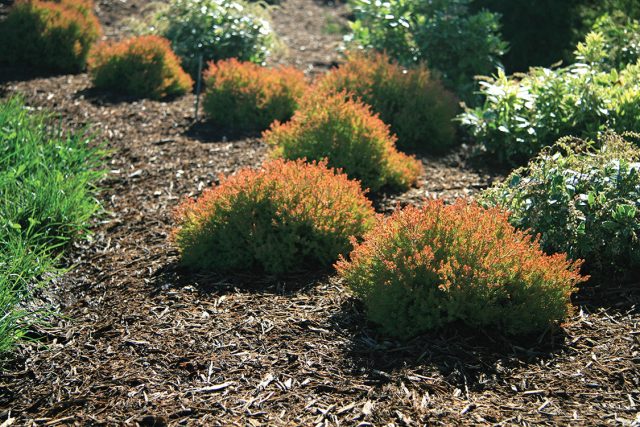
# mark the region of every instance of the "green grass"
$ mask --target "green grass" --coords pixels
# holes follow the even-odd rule
[[[30,322],[35,319],[35,314],[27,312],[23,303],[35,287],[44,285],[58,270],[56,266],[59,256],[69,241],[86,236],[90,218],[101,208],[95,196],[97,190],[95,185],[104,172],[100,170],[105,152],[99,148],[91,145],[91,137],[81,133],[66,133],[60,130],[49,115],[29,112],[20,98],[13,98],[0,103],[0,354],[4,354],[24,333]]]

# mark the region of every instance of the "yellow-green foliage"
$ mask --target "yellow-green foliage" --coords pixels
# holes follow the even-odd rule
[[[275,147],[273,155],[290,159],[327,160],[329,166],[342,169],[350,178],[359,180],[365,188],[375,191],[385,187],[392,190],[405,190],[416,183],[422,170],[421,163],[414,158],[397,151],[395,147],[395,137],[390,135],[388,127],[362,103],[348,99],[344,93],[329,95],[319,92],[309,94],[290,122],[283,124],[276,122],[263,136],[266,143]]]
[[[184,94],[192,88],[193,82],[190,76],[181,69],[179,59],[172,51],[168,40],[153,35],[132,38],[116,43],[106,43],[97,45],[92,51],[89,60],[89,69],[93,82],[96,87],[139,97],[162,98],[168,96]]]
[[[89,0],[60,0],[56,1],[38,0],[17,0],[6,19],[0,23],[0,63],[4,63],[39,67],[47,71],[76,72],[84,69],[89,51],[92,45],[101,35],[101,27],[93,11],[93,2]]]
[[[187,200],[177,211],[178,226],[174,233],[174,239],[180,250],[182,263],[191,269],[216,271],[262,271],[273,274],[284,274],[303,269],[329,266],[341,254],[351,250],[349,236],[361,236],[373,224],[375,212],[357,183],[321,164],[309,164],[301,161],[291,162],[276,160],[266,163],[260,170],[244,169],[229,177],[221,176],[219,185],[204,192],[197,201]]]
[[[424,65],[417,65],[406,69],[382,54],[357,54],[351,56],[346,63],[326,74],[318,83],[318,90],[331,93],[347,92],[352,98],[361,100],[372,107],[373,111],[380,115],[381,120],[390,126],[391,131],[398,136],[398,148],[438,154],[445,152],[456,143],[456,129],[453,121],[459,109],[457,100]]]
[[[345,282],[365,304],[369,318],[390,335],[405,338],[457,321],[463,322],[473,327],[497,329],[508,334],[523,334],[541,331],[556,322],[564,320],[571,311],[570,296],[577,284],[585,279],[579,275],[579,262],[569,262],[565,255],[547,255],[542,252],[537,241],[525,232],[515,230],[508,222],[507,214],[495,208],[486,210],[480,206],[463,201],[447,206],[438,201],[432,201],[423,208],[407,207],[386,218],[379,218],[378,223],[365,235],[363,244],[356,244],[349,261],[343,258],[336,264],[339,274]]]

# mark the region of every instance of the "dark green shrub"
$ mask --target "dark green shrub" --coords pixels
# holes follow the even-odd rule
[[[640,89],[637,83],[640,76],[640,64],[629,65],[621,71],[603,70],[601,65],[605,56],[604,39],[600,33],[591,33],[584,44],[579,45],[577,55],[580,62],[570,66],[553,70],[542,68],[534,68],[527,74],[508,77],[501,71],[496,77],[480,82],[481,93],[485,96],[484,106],[468,110],[460,116],[460,120],[492,160],[505,165],[523,165],[544,147],[552,144],[560,137],[572,135],[584,138],[596,138],[599,132],[610,129],[620,132],[628,130],[640,129]]]
[[[508,46],[501,40],[498,16],[485,11],[470,13],[469,8],[470,0],[439,0],[433,1],[411,0],[392,0],[383,3],[364,0],[353,0],[354,11],[356,19],[353,25],[353,42],[358,46],[384,51],[405,65],[418,62],[426,62],[429,68],[436,70],[441,74],[446,85],[467,101],[471,99],[474,86],[474,75],[490,74],[500,63],[500,58]]]
[[[65,72],[76,72],[84,69],[91,45],[98,39],[101,33],[101,27],[92,10],[93,2],[86,0],[63,0],[58,2],[39,0],[18,0],[13,7],[4,21],[0,22],[0,38],[2,46],[0,50],[0,63],[14,65],[38,67],[48,71]]]
[[[317,90],[332,93],[347,92],[353,99],[358,99],[371,106],[373,111],[379,114],[383,122],[387,123],[398,138],[398,147],[403,150],[411,150],[436,154],[444,153],[456,143],[456,128],[453,120],[459,110],[458,103],[454,95],[444,88],[438,78],[434,77],[424,65],[419,65],[406,69],[383,54],[374,54],[364,55],[351,55],[346,63],[326,74],[317,84]]]
[[[547,67],[562,60],[566,63],[571,63],[573,48],[602,14],[619,15],[640,20],[640,3],[636,0],[474,0],[471,7],[476,11],[487,9],[501,15],[502,33],[510,48],[504,57],[503,61],[508,72],[526,72],[531,65]]]
[[[501,206],[511,211],[510,222],[519,229],[530,229],[534,233],[539,233],[542,246],[548,253],[565,252],[573,259],[584,258],[589,273],[608,274],[622,273],[633,277],[632,272],[637,274],[640,264],[640,149],[616,135],[608,134],[597,144],[569,138],[562,139],[554,146],[546,149],[525,168],[514,171],[504,182],[485,192],[482,196],[483,204]]]
[[[523,334],[539,332],[553,324],[564,320],[571,311],[570,296],[577,284],[585,279],[578,274],[580,263],[570,263],[564,255],[544,255],[535,239],[524,232],[515,230],[508,222],[507,214],[497,209],[487,209],[462,201],[447,206],[439,201],[431,201],[423,208],[409,207],[396,211],[389,217],[380,217],[376,226],[366,233],[362,244],[357,244],[348,261],[343,258],[337,263],[338,274],[365,304],[369,318],[380,326],[384,333],[404,339],[458,320],[476,328],[491,328],[510,334]]]
[[[422,171],[422,164],[415,159],[397,151],[395,147],[395,138],[390,135],[388,127],[364,104],[349,99],[342,93],[327,96],[320,91],[308,96],[290,122],[283,124],[276,122],[262,135],[266,143],[275,147],[273,154],[290,160],[303,159],[318,161],[326,159],[330,167],[342,169],[350,178],[359,180],[365,188],[375,191],[385,188],[392,190],[406,190],[416,183]]]
[[[307,87],[303,73],[291,67],[266,68],[249,62],[240,62],[234,58],[210,64],[204,76],[205,91],[203,105],[209,121],[222,128],[238,131],[249,132],[266,130],[273,121],[285,121],[290,119]]]
[[[199,56],[203,55],[203,64],[223,59],[236,58],[241,61],[263,62],[274,42],[274,38],[268,18],[268,13],[261,4],[244,2],[244,0],[172,0],[166,8],[159,13],[155,20],[155,31],[169,40],[175,53],[181,58],[183,67],[196,80],[198,72]]]
[[[89,71],[95,87],[139,97],[162,98],[168,96],[181,95],[192,89],[193,82],[191,77],[182,70],[179,60],[171,50],[169,42],[165,39],[151,35],[128,39],[118,43],[111,43],[99,44],[92,50],[89,60]]]
[[[196,270],[231,271],[262,271],[272,274],[285,274],[307,268],[326,267],[336,260],[337,256],[351,249],[350,236],[361,236],[372,224],[375,212],[357,183],[321,164],[309,164],[302,161],[290,162],[276,160],[265,164],[261,170],[245,169],[229,177],[220,177],[220,185],[204,192],[197,201],[188,200],[177,211],[178,228],[174,231],[174,239],[180,250],[183,265]]]

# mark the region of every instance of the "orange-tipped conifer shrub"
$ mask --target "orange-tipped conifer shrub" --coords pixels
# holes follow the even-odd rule
[[[55,1],[37,0],[17,0],[4,21],[0,22],[0,62],[12,65],[24,65],[38,67],[48,71],[65,72],[77,72],[85,68],[88,54],[93,43],[100,37],[101,27],[93,11],[93,2],[89,0],[59,0]]]
[[[289,159],[327,160],[330,167],[341,168],[350,178],[359,180],[364,187],[377,192],[383,188],[391,190],[405,190],[416,183],[422,171],[422,166],[419,161],[396,150],[395,145],[395,137],[390,134],[389,129],[365,104],[349,99],[342,93],[326,96],[322,93],[316,92],[308,95],[289,123],[282,124],[276,121],[263,135],[265,142],[274,147],[273,156]]]
[[[371,107],[398,137],[398,147],[402,150],[411,150],[429,153],[440,154],[452,147],[456,140],[456,128],[453,120],[459,110],[458,101],[452,93],[445,89],[440,80],[432,75],[426,67],[421,64],[407,70],[391,60],[385,54],[372,53],[368,54],[356,54],[350,57],[346,63],[328,73],[317,83],[318,89],[323,92],[337,93],[345,91],[353,98],[360,99]]]
[[[174,232],[174,239],[180,251],[183,265],[194,270],[223,271],[258,271],[273,274],[284,274],[304,269],[328,266],[341,254],[351,250],[350,236],[361,237],[374,222],[375,214],[371,204],[364,195],[357,182],[348,180],[347,176],[328,168],[323,164],[311,164],[300,161],[292,162],[274,160],[264,164],[261,170],[244,169],[229,177],[221,176],[219,185],[204,192],[197,201],[189,199],[177,209],[178,226]]]
[[[587,279],[579,274],[580,262],[569,262],[564,254],[546,255],[540,248],[538,241],[525,232],[514,229],[508,222],[508,214],[495,208],[487,209],[463,201],[447,206],[439,201],[432,201],[423,208],[408,207],[382,220],[366,235],[363,243],[357,244],[348,261],[342,257],[337,264],[338,272],[347,284],[364,302],[370,319],[381,326],[382,330],[389,335],[405,338],[457,321],[479,328],[490,327],[511,335],[538,332],[564,319],[571,313],[570,296],[578,284]]]
[[[184,94],[192,88],[193,82],[190,76],[184,72],[180,65],[180,61],[171,49],[169,41],[161,37],[152,35],[131,38],[117,43],[103,43],[94,47],[89,58],[89,70],[95,87],[123,93],[137,97],[147,97],[156,99]]]
[[[265,130],[274,120],[285,121],[292,116],[307,86],[303,73],[293,68],[287,67],[268,68],[249,62],[241,62],[236,59],[229,59],[210,64],[204,76],[205,88],[205,94],[203,104],[204,109],[212,123],[227,129],[254,132]]]

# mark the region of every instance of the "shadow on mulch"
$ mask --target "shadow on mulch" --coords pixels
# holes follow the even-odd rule
[[[37,67],[17,66],[4,66],[0,66],[0,84],[11,82],[25,82],[41,78],[60,77],[58,76],[68,75],[68,73],[44,70]]]
[[[635,313],[640,312],[640,282],[625,281],[621,283],[611,280],[616,284],[609,283],[605,280],[600,279],[588,282],[580,287],[579,291],[574,294],[572,301],[575,306],[580,306],[592,310],[597,309],[614,310],[618,310]],[[636,277],[640,276],[639,271]]]
[[[476,390],[484,388],[484,383],[491,378],[499,377],[504,370],[512,367],[535,363],[551,358],[566,348],[569,338],[565,331],[559,328],[539,335],[512,339],[487,331],[472,329],[460,323],[453,323],[446,329],[436,332],[425,334],[405,342],[392,340],[377,333],[374,326],[366,320],[362,304],[353,298],[343,303],[340,311],[330,319],[330,323],[341,335],[352,337],[344,355],[349,358],[360,373],[369,378],[372,385],[390,382],[398,376],[391,375],[394,371],[423,365],[437,370],[451,383],[463,389]]]
[[[75,99],[85,99],[92,104],[96,106],[104,106],[131,103],[147,99],[144,97],[138,97],[119,93],[107,90],[92,87],[78,91],[74,96]],[[179,96],[170,96],[159,99],[157,101],[165,103],[169,103],[179,98]]]
[[[176,289],[191,286],[195,288],[203,295],[221,295],[238,291],[257,294],[292,295],[312,287],[328,278],[331,273],[328,269],[306,272],[280,277],[254,273],[241,274],[237,273],[224,274],[216,273],[195,273],[181,266],[175,261],[154,272],[153,278],[153,294],[164,292],[168,289]]]
[[[187,130],[184,135],[188,137],[204,143],[215,143],[233,141],[248,138],[256,138],[260,136],[260,132],[248,132],[235,129],[222,128],[211,123],[205,120],[201,120],[193,123]]]

